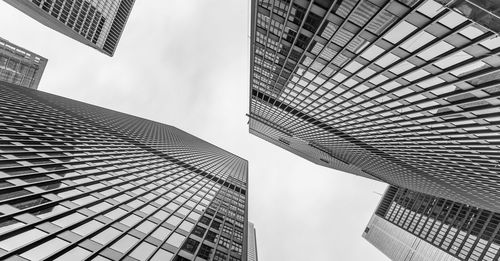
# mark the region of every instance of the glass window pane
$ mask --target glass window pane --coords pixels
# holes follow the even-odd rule
[[[177,233],[173,233],[166,242],[176,247],[180,247],[181,246],[183,241],[186,237],[182,235]]]
[[[120,231],[114,228],[107,228],[107,229],[97,235],[92,238],[93,241],[100,243],[104,245],[118,236],[122,234]]]
[[[65,261],[69,260],[74,261],[78,261],[85,260],[86,257],[91,254],[91,252],[85,249],[80,247],[76,247],[54,260],[55,261]]]
[[[139,241],[139,239],[135,237],[128,235],[126,235],[120,239],[115,243],[111,246],[111,248],[120,252],[124,253],[128,251],[131,247]]]
[[[63,240],[58,238],[54,238],[44,243],[21,254],[21,256],[31,260],[32,261],[36,261],[41,260],[50,255],[54,253],[68,245],[69,245],[69,242]]]
[[[174,254],[165,250],[161,249],[159,249],[156,253],[150,260],[151,261],[170,261],[174,255]]]
[[[46,235],[47,233],[37,229],[33,229],[17,235],[4,240],[0,241],[0,248],[2,248],[8,251],[10,251],[28,243],[36,240]]]
[[[129,255],[139,260],[146,260],[156,248],[154,245],[144,242],[143,242]]]

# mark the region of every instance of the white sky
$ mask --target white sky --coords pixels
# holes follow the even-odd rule
[[[389,260],[360,236],[381,197],[374,192],[383,193],[386,185],[316,165],[249,134],[246,115],[248,110],[249,74],[248,2],[232,0],[138,0],[135,5],[114,57],[110,57],[45,27],[0,0],[0,36],[49,59],[39,90],[59,95],[173,125],[247,159],[250,163],[249,218],[256,225],[259,256],[260,261],[351,260]]]

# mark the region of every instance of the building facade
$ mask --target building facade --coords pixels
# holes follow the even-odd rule
[[[106,0],[102,1],[84,0],[4,0],[8,3],[29,16],[48,27],[84,44],[92,47],[109,56],[113,56],[127,21],[135,0]]]
[[[5,83],[0,84],[0,260],[123,260],[183,261],[188,260],[233,261],[246,259],[247,243],[247,161],[239,157],[174,127],[57,96]]]
[[[248,243],[247,260],[250,261],[258,261],[257,243],[256,234],[256,230],[254,225],[252,222],[248,222]]]
[[[0,37],[0,81],[11,83],[21,86],[33,89],[37,89],[48,60],[41,56],[16,45]]]
[[[500,38],[494,24],[499,25],[495,11],[485,12],[484,3],[493,1],[399,0],[254,0],[252,7],[251,68],[249,120],[250,133],[269,141],[318,164],[436,196],[455,200],[500,213],[500,144],[498,140],[500,102],[498,98],[500,78]]]
[[[362,236],[393,260],[435,260],[450,261],[454,260],[475,261],[494,261],[500,259],[500,214],[454,201],[436,197],[394,186],[390,186],[387,190]]]
[[[434,246],[414,235],[404,230],[384,219],[376,215],[373,215],[368,224],[363,236],[366,240],[387,256],[390,260],[399,261],[422,261],[426,260],[441,261],[458,261],[460,260]]]

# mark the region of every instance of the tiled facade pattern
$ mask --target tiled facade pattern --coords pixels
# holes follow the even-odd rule
[[[110,56],[113,56],[122,33],[135,0],[105,0],[101,1],[91,0],[4,0],[7,2],[43,24],[68,36],[74,39],[90,46]]]
[[[143,260],[166,261],[204,260],[227,261],[246,260],[247,222],[247,161],[174,127],[41,92],[0,82],[0,260],[101,260]]]
[[[495,261],[500,259],[500,214],[454,201],[436,197],[394,186],[390,186],[383,197],[374,215],[393,225],[382,225],[388,227],[396,226],[402,230],[401,234],[410,234],[419,239],[428,243],[426,245],[434,246],[435,250],[426,250],[436,252],[443,251],[459,260],[470,261]],[[373,238],[369,240],[376,246],[384,243],[378,242],[374,243],[371,241],[384,241],[384,236],[377,239],[372,235],[364,238]],[[398,238],[412,238],[409,236],[398,236]],[[366,234],[372,233],[370,226]],[[397,230],[391,228],[385,232],[392,231]],[[415,240],[411,245],[419,241]],[[430,258],[425,260],[436,260]],[[407,239],[406,244],[410,244]]]
[[[334,168],[436,196],[455,200],[500,213],[500,145],[498,138],[500,127],[500,87],[500,38],[495,27],[485,27],[494,23],[477,19],[477,13],[485,11],[470,5],[481,1],[385,0],[254,0],[252,8],[252,29],[250,103],[249,124],[250,132],[317,163]],[[489,20],[496,19],[493,13],[489,14]],[[466,14],[464,6],[470,7]]]
[[[248,222],[248,243],[247,260],[250,261],[258,261],[257,243],[256,236],[256,230],[254,224],[250,222]]]
[[[41,56],[16,45],[0,37],[0,81],[11,83],[21,86],[33,89],[37,89],[48,60]]]
[[[364,238],[393,261],[424,261],[428,260],[439,261],[460,261],[456,258],[441,250],[412,234],[400,228],[386,220],[376,215],[373,215],[363,234]]]

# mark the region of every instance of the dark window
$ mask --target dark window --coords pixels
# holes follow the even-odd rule
[[[210,257],[212,253],[213,249],[210,247],[204,244],[202,244],[198,253],[197,256],[208,260]]]
[[[199,242],[193,239],[189,238],[188,238],[184,244],[182,248],[184,250],[190,253],[194,253],[196,250],[199,244]]]
[[[203,238],[204,232],[205,234],[206,229],[199,226],[196,226],[193,231],[193,234],[201,238]]]

